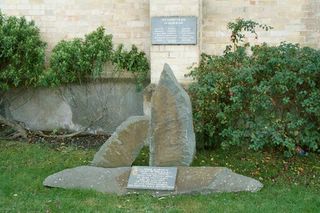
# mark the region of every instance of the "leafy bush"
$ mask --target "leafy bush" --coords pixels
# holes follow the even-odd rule
[[[103,70],[103,64],[112,59],[112,35],[105,35],[105,30],[102,26],[95,31],[85,36],[85,39],[81,39],[77,38],[70,41],[62,41],[57,44],[53,50],[50,61],[51,69],[47,74],[46,77],[49,83],[60,84],[70,83],[75,82],[80,83],[87,77],[96,77],[100,75]]]
[[[137,89],[142,89],[145,82],[148,76],[148,72],[150,69],[149,63],[146,57],[144,52],[139,51],[137,47],[134,45],[132,46],[130,51],[128,51],[124,50],[123,45],[119,45],[117,49],[114,52],[113,58],[112,62],[116,69],[121,71],[125,70],[133,74],[135,78],[137,85]]]
[[[133,45],[130,51],[125,51],[122,44],[117,49],[113,51],[112,35],[105,35],[105,29],[100,26],[97,30],[85,36],[85,40],[77,38],[70,41],[60,41],[53,50],[50,62],[51,69],[45,76],[43,80],[43,85],[48,85],[52,84],[56,85],[75,82],[79,83],[88,77],[98,77],[103,71],[103,65],[109,61],[114,65],[117,71],[121,71],[125,70],[131,72],[135,77],[138,88],[141,88],[148,76],[149,64],[144,52],[139,51],[137,47]]]
[[[5,90],[12,87],[25,86],[36,86],[38,82],[39,76],[44,72],[45,52],[46,44],[41,40],[39,30],[35,25],[33,21],[27,21],[24,17],[20,18],[12,16],[7,17],[0,12],[0,90]]]
[[[248,54],[249,44],[238,45],[240,40],[234,39],[234,51],[228,46],[223,56],[211,56],[203,54],[199,66],[189,74],[197,81],[190,88],[193,102],[195,127],[200,145],[206,147],[217,145],[227,146],[248,144],[252,148],[257,150],[267,146],[281,147],[290,156],[293,152],[297,145],[315,151],[319,149],[320,137],[320,51],[306,47],[302,48],[297,44],[282,43],[278,46],[271,47],[266,44],[251,47],[252,54]],[[228,26],[233,30],[239,20],[233,24]],[[246,29],[242,26],[234,35]]]
[[[62,41],[57,44],[53,50],[51,56],[49,69],[45,70],[45,50],[46,44],[40,38],[39,30],[33,21],[28,22],[24,17],[20,18],[12,16],[7,17],[0,12],[0,90],[8,89],[12,87],[25,86],[57,86],[62,84],[75,83],[80,83],[88,79],[98,77],[103,71],[103,67],[106,62],[112,62],[116,69],[115,71],[120,71],[125,70],[133,73],[137,83],[137,86],[140,90],[148,77],[149,67],[149,63],[144,52],[139,51],[137,47],[133,45],[130,51],[125,50],[121,44],[116,50],[113,50],[112,35],[106,34],[104,28],[100,27],[90,34],[86,35],[84,39],[76,38],[70,41]]]

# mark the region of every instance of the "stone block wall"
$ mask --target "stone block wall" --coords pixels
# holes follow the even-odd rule
[[[184,75],[188,72],[188,68],[194,63],[198,63],[199,59],[200,51],[200,45],[198,44],[196,45],[151,45],[150,51],[151,67],[151,83],[158,83],[164,64],[167,63],[170,65],[175,75],[179,82],[184,83],[188,83],[191,79],[186,78]],[[200,18],[201,2],[200,0],[150,0],[150,17],[169,16],[194,16],[198,17],[198,27],[201,22]],[[199,40],[200,32],[198,36],[198,42]]]
[[[49,55],[53,47],[62,39],[68,40],[77,37],[81,37],[102,25],[106,28],[108,33],[113,34],[114,44],[124,43],[127,48],[134,44],[146,53],[150,60],[151,66],[151,83],[157,83],[165,62],[170,65],[180,83],[189,83],[191,79],[185,78],[185,74],[189,72],[188,68],[199,61],[200,53],[204,52],[208,54],[222,54],[226,45],[230,43],[230,33],[226,27],[227,23],[239,17],[250,19],[273,26],[273,30],[269,32],[258,32],[260,39],[249,38],[252,43],[266,42],[270,44],[279,44],[282,40],[316,48],[320,48],[320,0],[0,0],[0,11],[8,15],[24,16],[30,20],[34,20],[39,27],[43,38],[48,44],[47,55]],[[62,87],[55,90],[46,89],[42,90],[9,91],[6,104],[0,107],[0,113],[18,121],[25,123],[28,128],[46,130],[57,128],[65,128],[76,131],[89,125],[93,119],[98,120],[90,131],[94,132],[103,130],[108,133],[112,133],[119,124],[131,115],[139,115],[143,114],[142,104],[143,100],[141,93],[135,92],[134,84],[130,81],[120,82],[115,79],[105,82],[80,86]],[[198,43],[194,45],[151,45],[151,32],[150,19],[155,16],[198,16]],[[109,75],[110,66],[106,65],[104,79],[114,78]],[[61,94],[65,94],[62,98]]]
[[[48,54],[57,42],[63,39],[67,40],[76,37],[83,37],[83,35],[92,31],[100,26],[104,26],[109,34],[113,34],[113,39],[116,44],[123,43],[129,47],[134,44],[149,54],[150,37],[149,30],[149,0],[0,0],[0,10],[7,15],[25,16],[29,19],[33,19],[40,28],[43,38],[48,44]]]
[[[276,45],[283,41],[298,43],[316,48],[320,47],[320,0],[233,0],[203,0],[203,6],[202,51],[211,54],[221,54],[230,40],[230,32],[228,32],[226,27],[227,23],[239,17],[250,19],[275,27],[270,32],[258,32],[259,37],[257,41],[251,37],[250,41],[254,43],[266,42],[270,44]]]
[[[320,1],[318,0],[307,0],[304,2],[306,2],[302,9],[304,13],[304,17],[302,19],[303,24],[304,23],[305,27],[305,31],[302,31],[301,34],[305,39],[305,42],[302,44],[304,45],[320,49]]]
[[[315,0],[0,0],[0,10],[6,14],[10,15],[25,16],[29,19],[33,19],[40,28],[43,38],[48,44],[48,55],[56,43],[62,39],[70,39],[76,37],[80,37],[102,25],[113,35],[115,44],[123,43],[128,47],[135,44],[147,54],[151,62],[151,81],[156,84],[164,63],[170,64],[180,82],[185,83],[191,81],[183,76],[192,64],[198,62],[200,53],[204,52],[210,54],[221,54],[229,41],[230,32],[226,28],[227,23],[239,17],[250,19],[273,26],[275,28],[269,32],[258,32],[259,36],[258,41],[251,37],[251,42],[255,43],[266,42],[270,44],[279,44],[282,40],[316,48],[320,48],[320,0]],[[151,45],[150,20],[154,16],[197,16],[199,20],[199,43],[195,45]]]

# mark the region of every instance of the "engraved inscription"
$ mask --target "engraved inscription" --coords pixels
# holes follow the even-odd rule
[[[132,167],[129,179],[127,188],[130,189],[141,189],[162,190],[174,190],[177,172],[177,168],[175,167]]]
[[[188,16],[186,17],[153,17],[151,21],[152,33],[152,44],[197,44],[197,17]]]

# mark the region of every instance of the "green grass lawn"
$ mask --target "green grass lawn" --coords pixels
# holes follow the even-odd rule
[[[198,152],[193,166],[226,166],[239,173],[253,177],[263,182],[265,186],[259,193],[225,193],[209,195],[187,195],[171,197],[155,198],[148,195],[133,195],[120,197],[84,190],[67,190],[42,187],[42,182],[47,176],[64,169],[87,164],[93,157],[96,150],[64,146],[52,148],[47,145],[35,144],[29,144],[20,142],[0,141],[0,212],[320,212],[320,155],[312,154],[306,157],[294,157],[290,159],[286,158],[281,154],[273,151],[255,152],[244,149],[236,149],[229,151],[219,150],[208,152]],[[144,149],[135,165],[146,165],[148,156]]]

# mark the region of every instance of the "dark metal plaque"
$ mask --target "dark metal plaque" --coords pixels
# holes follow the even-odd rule
[[[177,44],[197,44],[197,17],[193,16],[171,16],[169,17],[152,17],[151,21],[152,35],[152,44],[156,45],[157,44],[161,44],[165,45],[172,44],[172,45]]]
[[[177,167],[142,167],[134,166],[131,170],[127,187],[129,189],[138,189],[161,190],[174,190],[175,186],[176,179],[177,173]]]

